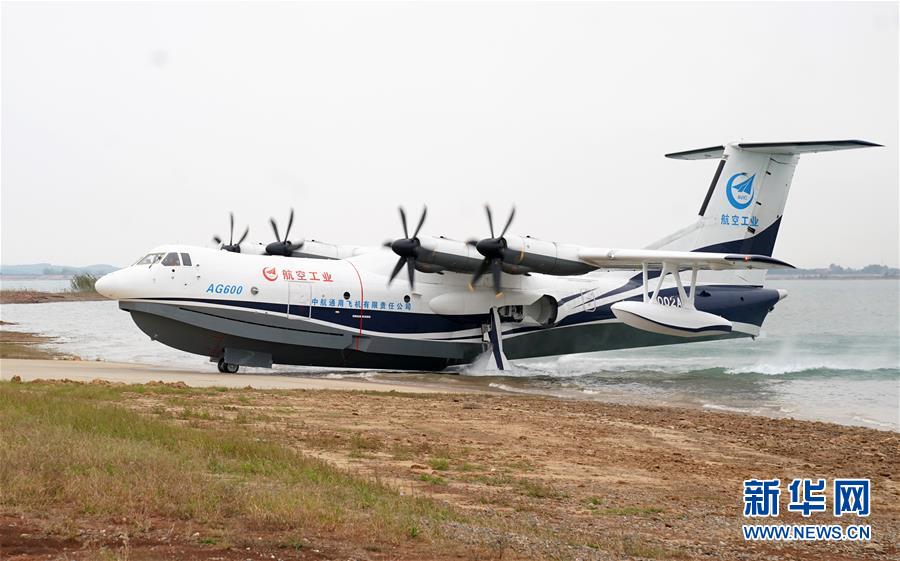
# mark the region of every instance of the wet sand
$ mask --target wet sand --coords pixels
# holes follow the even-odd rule
[[[0,360],[0,379],[7,380],[17,375],[24,381],[41,379],[50,380],[70,380],[82,382],[101,380],[116,383],[139,384],[157,381],[168,383],[182,382],[191,387],[217,387],[266,389],[388,391],[412,393],[445,393],[477,390],[473,388],[453,387],[443,384],[431,384],[423,382],[411,382],[407,383],[378,381],[365,378],[343,379],[293,375],[251,374],[222,374],[215,371],[215,366],[210,364],[208,372],[172,369],[136,364],[72,360],[34,360],[5,358]]]

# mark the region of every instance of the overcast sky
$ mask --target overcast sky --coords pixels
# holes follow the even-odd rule
[[[462,238],[488,235],[482,205],[489,201],[502,216],[513,202],[519,209],[513,233],[602,247],[641,247],[695,220],[716,163],[668,160],[662,154],[735,140],[772,141],[860,138],[887,147],[801,157],[774,255],[800,266],[898,264],[898,9],[896,3],[708,4],[520,3],[216,4],[218,3],[3,3],[2,18],[2,263],[48,262],[66,265],[129,264],[155,244],[175,242],[209,245],[212,234],[227,234],[227,211],[235,210],[239,224],[250,224],[252,240],[271,241],[268,216],[284,221],[291,205],[297,210],[294,235],[339,243],[378,244],[401,233],[396,206],[402,203],[414,215],[425,202],[430,208],[424,233]]]

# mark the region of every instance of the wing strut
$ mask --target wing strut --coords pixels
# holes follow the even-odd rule
[[[691,278],[689,290],[686,290],[680,276],[680,272],[677,264],[664,262],[655,287],[651,296],[648,291],[649,287],[649,275],[647,262],[642,264],[643,302],[658,303],[657,298],[667,275],[671,274],[674,278],[683,307],[687,309],[694,309],[694,302],[699,268],[696,266],[691,267]]]

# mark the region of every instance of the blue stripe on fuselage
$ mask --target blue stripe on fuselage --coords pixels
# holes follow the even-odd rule
[[[447,333],[479,328],[488,321],[487,314],[444,315],[417,312],[320,307],[312,307],[311,318],[351,329],[359,329],[361,313],[364,317],[363,326],[364,331],[390,334]],[[757,287],[727,285],[699,286],[694,306],[699,310],[719,315],[731,321],[761,326],[766,315],[779,298],[777,290]],[[235,307],[287,314],[287,305],[275,303],[194,298],[148,298],[154,300],[190,303],[203,303]],[[592,322],[614,319],[609,303],[592,310],[583,310],[567,316],[554,326],[567,327]],[[299,318],[310,317],[310,306],[291,306],[291,316]],[[508,334],[522,333],[547,328],[536,326],[523,326],[504,331]],[[677,288],[673,287],[661,290],[660,296],[671,298],[678,296]],[[643,295],[635,295],[625,300],[640,301]],[[451,337],[446,339],[468,339],[477,335]]]

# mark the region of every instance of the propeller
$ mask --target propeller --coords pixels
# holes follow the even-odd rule
[[[223,239],[216,235],[213,236],[213,241],[217,244],[221,245],[221,249],[226,251],[240,253],[241,251],[240,244],[246,239],[249,232],[249,225],[245,230],[243,234],[240,238],[237,243],[234,243],[233,232],[234,234],[234,216],[233,212],[229,212],[230,220],[230,225],[229,244],[223,244]]]
[[[491,208],[486,203],[485,208],[491,237],[479,240],[472,240],[468,243],[476,248],[479,253],[483,255],[484,259],[468,285],[472,290],[482,276],[490,272],[493,278],[493,284],[497,297],[502,294],[501,285],[504,253],[507,247],[507,243],[504,237],[515,216],[515,206],[511,209],[508,219],[499,236],[495,236]]]
[[[418,251],[421,245],[417,236],[425,220],[427,213],[427,207],[424,207],[419,221],[413,234],[409,236],[407,225],[406,213],[403,207],[398,207],[401,219],[403,229],[404,237],[389,242],[385,242],[385,246],[391,248],[393,252],[399,256],[398,260],[389,278],[388,284],[390,285],[394,279],[406,264],[410,286],[411,290],[414,286],[415,262],[418,255]]]
[[[303,246],[303,242],[295,243],[291,243],[288,238],[293,223],[294,215],[294,209],[291,207],[287,227],[285,231],[284,238],[282,239],[276,222],[274,218],[270,218],[270,222],[277,241],[268,244],[265,249],[267,255],[274,255],[291,256],[292,253]]]

